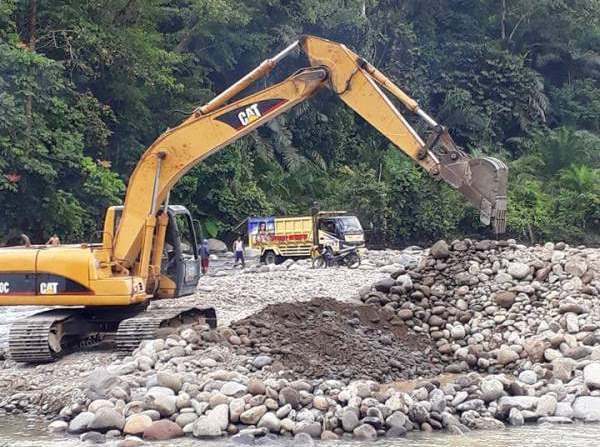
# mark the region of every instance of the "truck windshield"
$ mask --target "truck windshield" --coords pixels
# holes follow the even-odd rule
[[[341,230],[345,233],[353,232],[362,233],[363,231],[362,227],[357,217],[353,216],[342,216],[338,218],[338,224],[341,228]]]

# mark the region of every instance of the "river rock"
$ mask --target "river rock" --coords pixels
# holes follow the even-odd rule
[[[295,435],[292,443],[293,447],[314,447],[315,443],[313,439],[309,434],[303,432]]]
[[[514,303],[516,295],[514,292],[506,291],[501,291],[494,294],[494,299],[497,305],[506,309],[510,309]]]
[[[518,379],[522,382],[526,384],[531,385],[535,384],[537,381],[537,375],[534,371],[530,370],[524,370],[519,374]]]
[[[475,418],[472,423],[472,428],[478,430],[501,430],[505,428],[504,424],[500,421],[492,417],[483,417],[479,418]]]
[[[193,424],[192,431],[194,436],[200,438],[210,438],[219,437],[223,435],[222,431],[219,426],[215,421],[210,419],[206,416],[200,416]]]
[[[240,397],[246,394],[247,390],[246,386],[236,382],[226,382],[222,387],[220,392],[227,396],[236,397]]]
[[[445,410],[446,406],[446,401],[444,392],[436,388],[429,393],[429,400],[431,404],[431,410],[436,412],[441,413]]]
[[[368,441],[377,440],[377,432],[375,428],[368,424],[362,424],[353,430],[353,437],[358,440]]]
[[[91,444],[102,444],[106,442],[106,436],[103,434],[99,432],[95,431],[92,431],[81,434],[79,438],[81,442]]]
[[[69,428],[69,424],[67,422],[60,420],[56,420],[58,421],[54,421],[48,425],[48,430],[52,433],[60,433],[65,431]]]
[[[102,407],[96,412],[93,420],[88,426],[89,429],[101,431],[105,431],[109,430],[114,429],[122,430],[125,423],[125,419],[123,415],[119,412],[113,408],[107,407]]]
[[[589,364],[585,367],[583,371],[584,375],[584,382],[588,389],[596,389],[600,388],[600,362],[594,362]]]
[[[209,419],[210,423],[216,425],[220,430],[225,431],[229,423],[229,405],[225,404],[218,405],[208,413],[206,417]]]
[[[585,422],[600,422],[600,396],[581,396],[576,398],[572,406],[573,411],[573,415],[575,419],[583,420]]]
[[[281,426],[281,421],[273,412],[268,412],[263,415],[258,424],[258,427],[261,428],[263,427],[268,429],[271,433],[279,433]]]
[[[536,409],[536,414],[541,417],[549,416],[553,416],[555,412],[557,404],[557,400],[555,396],[551,394],[547,394],[540,397]]]
[[[167,419],[161,419],[161,420],[154,422],[148,427],[144,430],[143,434],[143,438],[149,440],[167,440],[176,438],[184,436],[184,433],[182,429],[179,425],[172,421]]]
[[[259,421],[267,411],[267,407],[264,405],[259,405],[248,410],[244,412],[240,415],[240,421],[247,425],[256,425]]]
[[[521,411],[533,411],[536,409],[539,399],[538,397],[530,396],[504,396],[499,399],[498,404],[498,411],[506,416],[509,414],[511,408],[516,408]]]
[[[300,400],[298,391],[290,387],[283,387],[279,393],[279,401],[281,405],[290,404],[294,409],[298,409],[300,406]]]
[[[145,401],[148,408],[158,411],[162,417],[169,417],[174,414],[177,410],[177,400],[175,396],[167,393],[165,393],[161,390],[152,389],[146,394]]]
[[[114,408],[114,403],[108,400],[104,399],[98,399],[93,401],[92,401],[88,407],[88,411],[95,413],[101,408],[104,407]]]
[[[504,393],[503,383],[496,379],[492,378],[487,378],[482,380],[480,384],[480,388],[482,393],[482,399],[486,402],[490,402],[500,398]]]
[[[262,395],[266,393],[266,387],[264,383],[260,380],[254,379],[250,379],[248,382],[247,390],[250,394],[255,395]]]
[[[518,408],[514,407],[510,409],[510,410],[508,418],[509,424],[513,426],[520,426],[524,424],[524,418],[521,412]]]
[[[95,414],[91,412],[83,412],[79,414],[74,418],[70,421],[68,429],[69,433],[80,433],[84,431],[88,430],[89,426],[95,418]]]
[[[183,379],[179,374],[175,374],[167,372],[159,372],[157,375],[157,381],[159,386],[165,387],[170,389],[177,393],[180,391],[183,384]]]
[[[322,427],[319,422],[307,421],[301,421],[296,424],[293,430],[294,434],[302,433],[306,433],[315,439],[319,439],[322,432]]]
[[[502,348],[497,351],[496,358],[498,363],[502,365],[506,365],[519,359],[519,355],[516,352],[509,348]]]
[[[435,259],[444,259],[450,256],[449,246],[445,240],[440,240],[433,244],[430,249],[429,254]]]
[[[516,279],[524,279],[530,272],[530,267],[526,264],[519,262],[512,262],[509,266],[507,271],[509,275]]]
[[[146,428],[152,425],[152,419],[148,415],[142,414],[133,414],[127,418],[123,429],[123,433],[135,435],[142,434]]]
[[[573,359],[561,357],[552,360],[552,369],[554,378],[565,382],[570,380],[574,370],[576,363]]]
[[[346,408],[342,414],[341,420],[343,429],[347,432],[351,432],[357,427],[359,423],[359,419],[357,413],[354,409]]]

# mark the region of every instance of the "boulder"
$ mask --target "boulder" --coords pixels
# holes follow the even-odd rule
[[[167,440],[176,438],[184,436],[184,433],[182,429],[179,425],[172,421],[167,419],[161,419],[161,420],[154,422],[148,427],[144,430],[143,434],[143,438],[149,440]]]
[[[148,416],[144,414],[133,414],[127,418],[123,430],[124,433],[133,435],[142,434],[146,428],[152,425],[152,419]]]
[[[227,245],[222,241],[217,239],[211,238],[209,239],[208,240],[208,247],[210,252],[213,253],[223,253],[227,252]]]
[[[114,408],[114,404],[110,401],[105,399],[98,399],[91,402],[88,407],[88,411],[95,413],[101,408],[103,407],[107,407]]]
[[[123,415],[119,412],[113,408],[109,407],[102,407],[96,412],[93,420],[88,426],[89,429],[100,431],[104,432],[109,430],[114,429],[122,430],[125,424],[125,419]]]
[[[116,374],[109,372],[106,368],[102,367],[93,370],[88,377],[85,384],[85,391],[88,398],[92,400],[110,398],[110,393],[114,387],[121,385],[122,381]]]
[[[395,280],[391,278],[385,278],[375,283],[373,286],[375,289],[377,291],[385,293],[389,293],[390,289],[396,285],[396,280]]]

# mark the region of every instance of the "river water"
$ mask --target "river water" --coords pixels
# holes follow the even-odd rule
[[[408,445],[412,447],[542,447],[594,447],[600,445],[600,425],[574,425],[539,426],[533,425],[497,431],[483,431],[471,432],[463,436],[457,436],[440,433],[414,433],[405,438],[390,440],[383,439],[370,443],[343,440],[335,442],[320,443],[321,446],[334,447],[392,447]],[[0,418],[0,446],[29,447],[64,447],[77,446],[82,444],[77,437],[50,434],[45,431],[46,424],[42,421],[14,416]],[[179,447],[224,447],[230,444],[225,440],[206,442],[187,437],[173,441],[156,442],[148,444],[157,447],[165,447],[175,445]],[[272,444],[284,446],[283,442]]]

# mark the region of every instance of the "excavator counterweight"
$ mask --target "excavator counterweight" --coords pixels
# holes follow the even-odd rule
[[[108,336],[116,339],[117,349],[132,350],[143,340],[156,337],[164,331],[187,324],[205,323],[216,327],[216,314],[213,308],[148,306],[151,299],[177,298],[195,293],[200,274],[198,249],[192,216],[186,208],[168,203],[170,190],[185,173],[209,156],[326,88],[331,89],[341,100],[386,137],[392,144],[435,178],[442,180],[457,190],[480,211],[482,222],[492,225],[497,234],[505,230],[507,166],[493,157],[472,158],[455,145],[446,129],[420,108],[419,104],[376,68],[341,44],[312,36],[303,36],[272,58],[268,59],[206,104],[195,109],[182,123],[160,135],[142,156],[130,177],[123,207],[110,207],[106,212],[102,243],[52,247],[40,246],[0,249],[0,306],[17,305],[64,306],[38,313],[14,323],[9,334],[9,350],[14,359],[27,362],[51,361],[83,344],[94,343]],[[268,74],[278,62],[298,48],[307,56],[310,65],[297,71],[281,82],[237,99],[247,87]],[[393,96],[411,113],[423,120],[430,130],[426,143],[411,126],[383,90]]]

